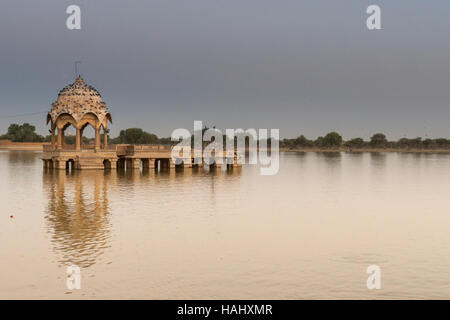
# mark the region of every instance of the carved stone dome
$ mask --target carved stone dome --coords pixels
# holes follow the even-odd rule
[[[80,76],[71,84],[62,89],[59,93],[56,101],[52,103],[52,108],[47,117],[47,123],[52,120],[52,123],[56,123],[56,121],[60,115],[65,114],[72,116],[75,122],[79,122],[86,114],[94,114],[100,123],[104,123],[105,117],[111,122],[111,117],[108,111],[105,103],[104,103],[100,94],[95,88],[85,83],[81,76]]]

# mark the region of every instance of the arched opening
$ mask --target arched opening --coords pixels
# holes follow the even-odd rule
[[[126,159],[123,157],[119,157],[118,161],[117,162],[117,168],[123,170],[127,169],[126,168]]]
[[[53,163],[52,159],[43,159],[44,163],[44,170],[54,169],[53,168]]]
[[[64,114],[59,115],[54,124],[52,122],[52,128],[51,132],[52,136],[52,145],[57,147],[59,149],[71,149],[71,148],[75,149],[76,123],[75,119],[71,115],[67,113],[62,113]],[[57,141],[54,140],[57,133]],[[57,132],[55,131],[57,127]]]
[[[75,161],[72,159],[70,159],[66,161],[66,170],[70,172],[73,172],[75,169]]]
[[[98,127],[99,121],[98,117],[93,113],[88,112],[84,115],[79,122],[80,132],[80,136],[82,141],[83,149],[100,149],[100,128]]]
[[[63,127],[62,132],[64,139],[62,142],[63,144],[63,148],[66,149],[75,149],[76,139],[76,128],[69,122]]]
[[[111,161],[108,159],[104,159],[103,163],[104,167],[104,169],[109,170],[111,169]]]
[[[169,170],[170,166],[170,163],[169,159],[159,159],[159,167],[160,171],[165,171]]]
[[[91,123],[87,122],[81,127],[80,131],[81,147],[81,149],[94,149],[95,147],[95,131],[94,127]]]
[[[150,167],[150,160],[145,158],[141,159],[141,165],[142,171],[148,171]]]

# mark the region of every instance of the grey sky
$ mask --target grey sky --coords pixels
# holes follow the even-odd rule
[[[378,131],[384,132],[391,138],[408,137],[450,137],[450,2],[446,0],[423,1],[341,0],[237,0],[79,1],[43,1],[3,0],[0,5],[0,132],[5,132],[9,123],[26,121],[36,125],[40,133],[46,133],[45,114],[11,119],[4,116],[49,110],[59,90],[74,80],[73,60],[83,60],[79,69],[86,82],[100,91],[113,116],[112,135],[127,127],[139,127],[162,136],[168,136],[173,129],[181,127],[192,129],[194,120],[203,120],[205,124],[222,128],[280,128],[281,137],[292,137],[302,134],[313,138],[335,129],[346,138],[360,136],[366,138]],[[366,9],[369,4],[381,5],[383,31],[368,31],[365,25]],[[66,7],[71,4],[79,4],[82,11],[82,31],[66,30]]]

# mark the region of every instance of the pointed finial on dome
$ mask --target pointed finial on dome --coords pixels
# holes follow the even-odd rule
[[[84,83],[84,81],[82,77],[80,76],[82,75],[78,75],[78,76],[75,81],[77,83]]]
[[[78,64],[80,64],[83,62],[81,61],[74,61],[75,71],[75,76],[76,78],[78,74],[78,76],[77,81],[79,77],[80,78],[81,78],[79,74],[78,73]]]

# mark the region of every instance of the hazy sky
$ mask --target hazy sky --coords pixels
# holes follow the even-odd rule
[[[13,115],[48,111],[59,90],[74,80],[74,60],[82,60],[79,70],[86,82],[100,91],[113,116],[112,135],[127,127],[139,127],[162,136],[168,136],[173,129],[181,127],[192,129],[194,120],[203,120],[205,124],[222,128],[279,128],[281,137],[294,137],[300,134],[313,138],[333,130],[340,132],[346,138],[360,136],[366,138],[378,131],[386,133],[389,138],[450,136],[450,2],[446,0],[421,1],[417,0],[217,0],[97,1],[2,0],[0,7],[0,132],[5,132],[10,122],[29,122],[35,125],[40,133],[47,133],[44,114],[7,118]],[[370,31],[366,28],[366,7],[371,4],[379,4],[382,10],[382,30]],[[71,4],[80,5],[82,12],[82,30],[66,29],[66,7]]]

